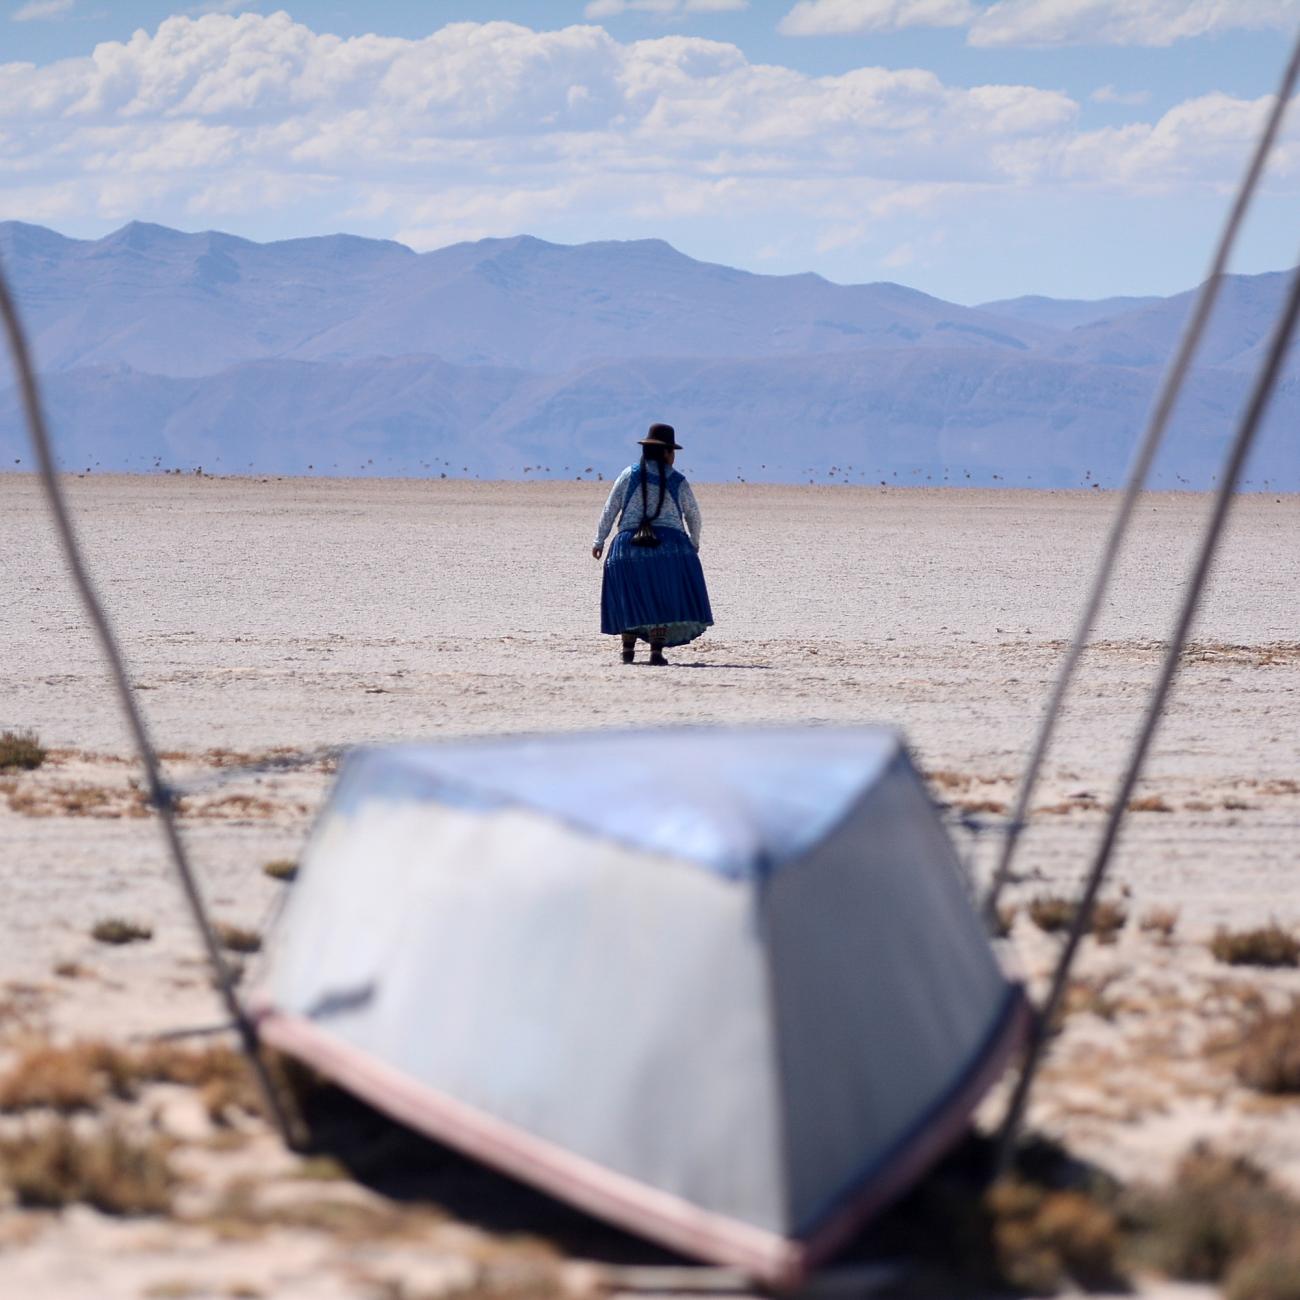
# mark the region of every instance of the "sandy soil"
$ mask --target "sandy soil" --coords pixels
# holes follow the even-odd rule
[[[92,566],[128,652],[133,678],[175,779],[199,782],[182,821],[217,915],[260,930],[284,888],[261,873],[265,861],[293,857],[329,783],[328,760],[222,783],[230,761],[392,738],[691,721],[887,722],[903,727],[940,800],[992,824],[1004,809],[1113,507],[1109,493],[701,486],[705,564],[718,626],[660,670],[620,665],[614,640],[598,635],[599,568],[588,552],[604,489],[598,485],[158,478],[77,478],[68,483]],[[1125,902],[1131,920],[1115,946],[1086,945],[1077,1009],[1055,1049],[1030,1120],[1120,1175],[1162,1177],[1197,1136],[1251,1154],[1300,1189],[1300,1105],[1262,1104],[1235,1084],[1223,1040],[1253,1002],[1300,994],[1300,974],[1218,966],[1204,944],[1217,925],[1300,924],[1300,763],[1300,498],[1243,497],[1142,791],[1152,809],[1130,817],[1109,893]],[[41,771],[0,777],[0,1046],[12,1054],[33,1035],[115,1038],[214,1022],[220,1016],[151,821],[139,804],[126,736],[30,478],[0,475],[0,601],[5,627],[0,727],[32,727],[55,753]],[[1010,892],[1014,903],[1069,886],[1083,870],[1174,610],[1206,499],[1164,493],[1148,499],[1051,760],[1020,862],[1032,877]],[[401,1248],[350,1247],[280,1232],[274,1257],[245,1240],[228,1248],[196,1228],[125,1227],[85,1209],[38,1217],[0,1209],[0,1294],[28,1294],[102,1297],[235,1292],[165,1287],[177,1277],[259,1278],[265,1296],[425,1296],[447,1286],[402,1281]],[[1021,912],[1005,948],[1007,961],[1039,985],[1055,947]],[[89,938],[94,922],[112,914],[148,922],[153,940],[113,949]],[[1178,910],[1173,940],[1162,944],[1135,923],[1157,906]],[[238,1158],[273,1177],[283,1161],[263,1132]],[[981,865],[996,835],[956,831]],[[109,1250],[133,1263],[103,1272],[94,1262]],[[466,1252],[458,1238],[446,1251],[452,1267]]]

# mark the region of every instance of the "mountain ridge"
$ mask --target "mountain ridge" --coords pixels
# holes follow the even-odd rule
[[[691,472],[716,477],[845,478],[893,481],[1111,483],[1120,478],[1193,295],[1097,300],[1011,299],[969,309],[891,282],[839,286],[812,273],[769,276],[693,259],[658,238],[561,246],[526,235],[459,243],[420,254],[395,242],[341,234],[260,243],[215,231],[192,234],[135,221],[98,240],[73,240],[37,224],[0,222],[0,254],[28,325],[68,463],[109,468],[198,465],[308,472],[374,461],[394,472],[471,472],[515,476],[549,463],[605,466],[650,419],[665,418],[692,432]],[[1229,277],[1192,391],[1181,406],[1158,483],[1205,486],[1280,298],[1284,275]],[[14,395],[0,370],[0,451],[5,465],[24,460]],[[1261,450],[1255,477],[1300,486],[1300,461],[1285,444]],[[1294,364],[1273,408],[1294,411]]]

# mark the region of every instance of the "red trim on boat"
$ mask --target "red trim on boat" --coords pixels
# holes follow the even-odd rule
[[[620,1174],[424,1085],[323,1031],[309,1019],[263,1008],[258,1024],[263,1040],[308,1063],[397,1120],[601,1218],[688,1255],[735,1267],[779,1289],[797,1286],[810,1270],[848,1242],[862,1225],[916,1180],[959,1138],[975,1105],[996,1079],[1024,1037],[1031,1014],[1017,987],[982,1056],[938,1110],[866,1186],[838,1209],[805,1240],[789,1238],[702,1209],[681,1198]]]

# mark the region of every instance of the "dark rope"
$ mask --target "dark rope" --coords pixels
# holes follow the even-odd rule
[[[1175,357],[1165,377],[1137,453],[1129,471],[1123,498],[1112,522],[1090,593],[1042,714],[1036,740],[1021,781],[1008,830],[983,906],[986,920],[992,928],[1003,886],[1009,881],[1020,836],[1069,686],[1093,629],[1137,503],[1217,299],[1233,247],[1260,180],[1300,74],[1300,40],[1298,36],[1273,105],[1231,209],[1205,281]]]
[[[157,755],[128,679],[123,655],[91,579],[65,502],[52,454],[48,430],[27,340],[2,267],[0,267],[0,310],[21,391],[26,419],[46,500],[58,534],[67,568],[97,637],[144,771],[150,802],[157,812],[167,849],[181,883],[191,914],[210,962],[223,1003],[237,1032],[268,1112],[287,1143],[294,1145],[294,1132],[258,1050],[257,1030],[237,997],[231,973],[210,922],[176,822],[174,791],[163,779]]]
[[[1274,329],[1265,363],[1257,378],[1226,459],[1213,508],[1179,612],[1126,769],[1112,802],[1105,829],[1054,974],[1050,991],[1030,1038],[1025,1062],[1008,1108],[999,1142],[998,1169],[1008,1169],[1024,1110],[1083,935],[1090,929],[1094,908],[1118,839],[1119,832],[1165,706],[1230,510],[1240,477],[1282,369],[1300,314],[1300,270],[1298,266],[1292,277],[1283,311]]]

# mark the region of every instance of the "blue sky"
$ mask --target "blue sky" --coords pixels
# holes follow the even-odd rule
[[[98,236],[133,218],[264,239],[347,230],[428,248],[459,240],[525,232],[561,242],[661,236],[691,255],[767,273],[816,271],[838,281],[896,280],[963,303],[1028,293],[1083,297],[1174,292],[1195,284],[1300,17],[1300,0],[464,0],[189,6],[131,0],[0,0],[0,217],[40,222],[77,236]],[[1300,108],[1235,267],[1254,272],[1293,264],[1300,241]]]

